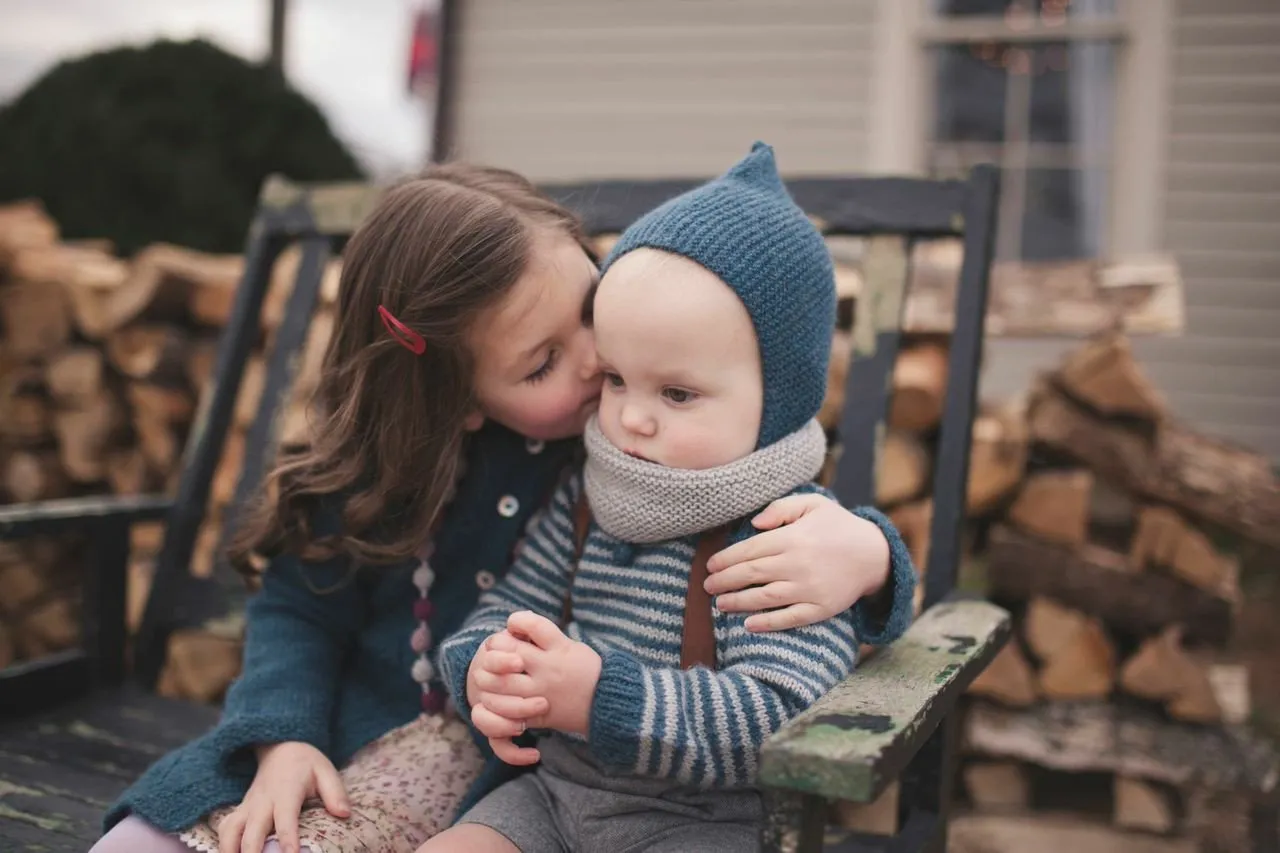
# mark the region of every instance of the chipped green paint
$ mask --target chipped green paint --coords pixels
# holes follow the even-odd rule
[[[984,601],[943,602],[923,614],[903,638],[880,653],[767,741],[761,753],[760,783],[765,786],[866,803],[872,802],[899,772],[963,691],[1005,642],[1009,632],[1009,613]]]
[[[361,182],[339,182],[299,185],[277,175],[270,175],[264,184],[259,196],[260,205],[264,208],[283,210],[300,203],[308,207],[319,231],[328,234],[351,233],[367,217],[385,190],[382,186]]]
[[[963,233],[965,222],[964,215],[961,213],[956,213],[952,215],[950,222],[953,229],[958,233]]]
[[[908,262],[905,237],[894,235],[879,235],[868,239],[863,268],[863,291],[859,297],[853,332],[854,355],[865,358],[875,353],[877,346],[876,338],[879,333],[897,330],[900,326],[907,281]]]
[[[0,818],[27,823],[47,832],[61,831],[65,832],[70,829],[72,825],[64,815],[36,815],[13,808],[0,801]]]
[[[41,796],[42,792],[36,789],[30,788],[0,778],[0,798],[12,795],[31,796]]]

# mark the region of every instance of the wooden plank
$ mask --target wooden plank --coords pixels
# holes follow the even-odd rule
[[[877,654],[870,662],[771,737],[762,748],[760,780],[762,785],[864,803],[872,802],[903,769],[953,705],[959,695],[995,655],[1009,636],[1009,613],[994,605],[979,601],[947,601],[928,609],[900,640]]]
[[[965,714],[965,748],[973,754],[1029,762],[1049,769],[1072,772],[1107,772],[1184,787],[1194,786],[1221,791],[1235,791],[1256,796],[1274,795],[1280,775],[1280,756],[1273,745],[1242,728],[1203,726],[1172,722],[1145,707],[1106,700],[1074,703],[1045,703],[1029,709],[1014,710],[974,701]]]
[[[1158,632],[1169,623],[1184,623],[1188,638],[1199,642],[1222,643],[1231,633],[1232,603],[1166,573],[1155,571],[1134,572],[1130,569],[1127,556],[1095,546],[1073,549],[1042,542],[1005,526],[995,526],[990,532],[986,557],[987,579],[992,596],[1024,601],[1036,596],[1046,596],[1139,636]]]
[[[1122,832],[1111,827],[1089,823],[1074,815],[1059,815],[1048,814],[1032,816],[967,815],[955,817],[950,825],[947,850],[953,853],[1022,853],[1029,850],[1043,850],[1055,853],[1196,853],[1200,849],[1194,839],[1165,838],[1139,833]]]

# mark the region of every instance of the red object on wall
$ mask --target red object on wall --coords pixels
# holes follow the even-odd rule
[[[409,55],[407,86],[409,93],[416,96],[429,96],[433,94],[438,80],[438,58],[439,54],[438,35],[439,30],[438,25],[439,14],[438,7],[433,4],[432,8],[421,7],[414,13],[412,36]]]

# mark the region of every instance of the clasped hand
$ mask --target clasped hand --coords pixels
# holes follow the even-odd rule
[[[591,708],[602,665],[600,656],[586,644],[570,639],[550,620],[527,610],[511,614],[505,630],[490,635],[481,645],[470,665],[467,681],[467,697],[475,728],[487,737],[497,757],[512,765],[536,764],[540,757],[537,748],[517,747],[512,740],[530,727],[587,735]]]

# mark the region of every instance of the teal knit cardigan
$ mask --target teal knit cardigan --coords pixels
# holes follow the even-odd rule
[[[256,771],[253,745],[288,740],[313,744],[341,768],[361,747],[417,717],[422,691],[409,675],[415,658],[409,642],[416,625],[412,611],[417,592],[410,579],[416,560],[398,566],[365,569],[351,577],[346,559],[306,565],[293,556],[277,558],[263,576],[263,588],[249,600],[243,674],[228,692],[220,722],[210,732],[160,759],[106,811],[103,827],[108,829],[131,812],[170,833],[187,827],[215,808],[241,802]],[[472,437],[468,451],[467,473],[442,523],[431,562],[438,575],[430,593],[436,610],[429,626],[432,636],[443,639],[458,629],[476,603],[482,582],[502,577],[511,562],[513,548],[531,513],[545,503],[579,442],[531,443],[503,427],[489,424]],[[489,762],[475,790],[487,790],[506,778],[507,768],[495,759]],[[508,518],[497,506],[510,510],[513,496],[518,510]]]

